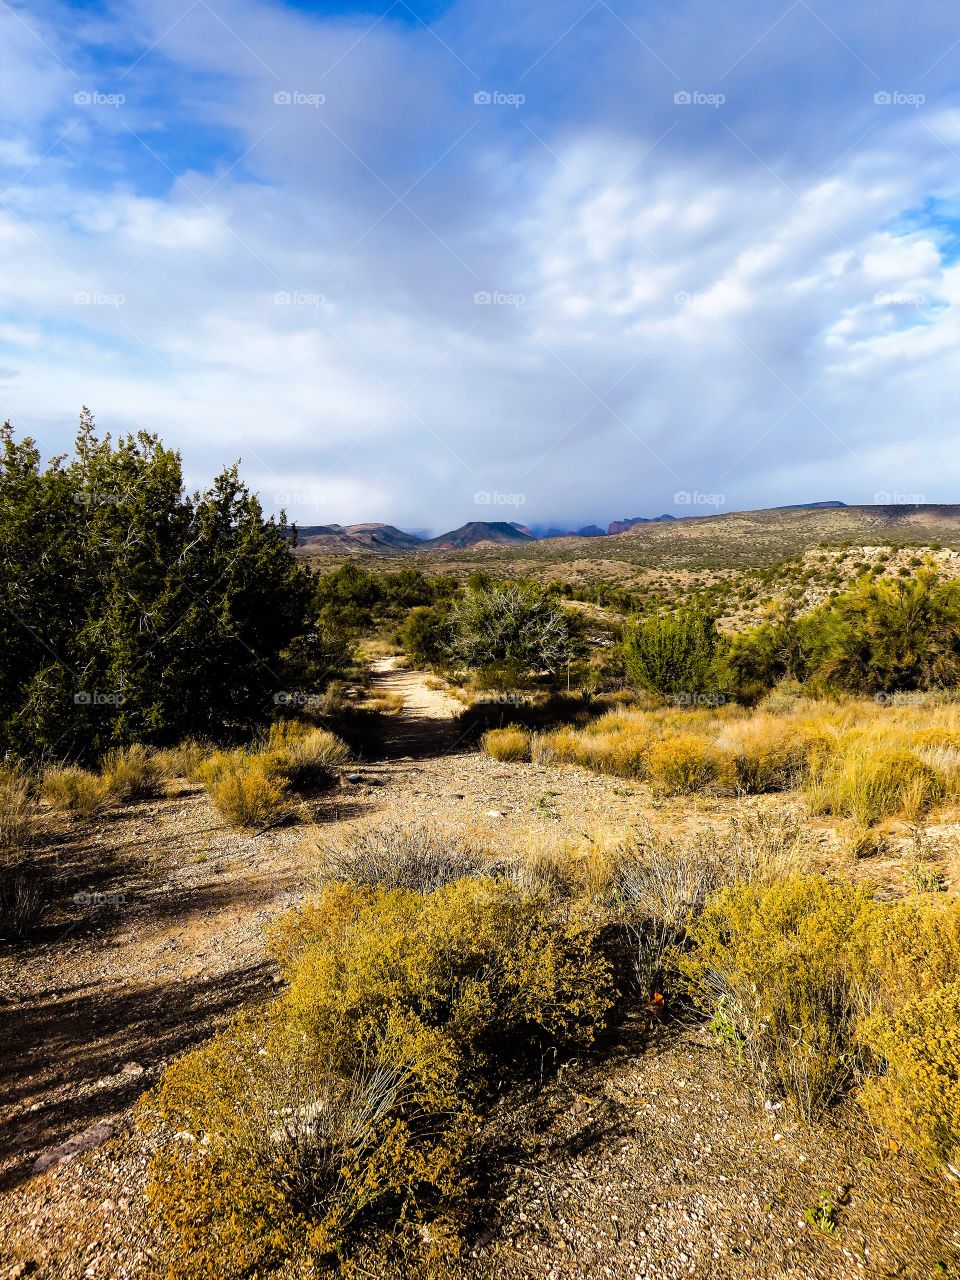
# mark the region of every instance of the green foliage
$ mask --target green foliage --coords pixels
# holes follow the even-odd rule
[[[180,458],[150,434],[99,439],[85,409],[72,461],[56,458],[44,468],[34,442],[16,440],[9,425],[0,428],[0,648],[0,748],[36,755],[55,742],[59,753],[96,756],[119,744],[174,742],[192,732],[219,736],[246,731],[270,710],[283,652],[305,630],[309,583],[306,571],[291,555],[285,527],[264,519],[259,503],[240,483],[235,467],[224,470],[205,494],[184,494]]]
[[[551,920],[542,903],[502,881],[460,880],[427,893],[335,883],[274,930],[274,947],[290,985],[287,994],[264,1012],[240,1017],[211,1044],[169,1067],[160,1086],[141,1106],[141,1121],[155,1132],[150,1197],[167,1230],[171,1270],[188,1280],[293,1274],[337,1261],[347,1269],[366,1247],[375,1266],[403,1249],[424,1259],[455,1255],[478,1132],[478,1115],[491,1094],[490,1067],[541,1062],[538,1051],[547,1045],[588,1043],[605,1016],[611,1000],[609,975],[592,930],[574,918]]]
[[[412,608],[399,632],[399,642],[415,664],[425,666],[441,664],[448,657],[451,635],[451,625],[450,608],[446,603],[432,606]]]
[[[504,674],[502,683],[511,683],[514,678],[532,673],[555,674],[572,656],[572,630],[564,611],[545,590],[531,583],[507,583],[483,589],[471,589],[454,605],[452,613],[452,639],[448,648],[454,660],[471,669],[500,669]]]
[[[637,687],[663,696],[702,695],[717,692],[722,686],[720,663],[723,647],[714,617],[696,607],[683,607],[673,615],[654,615],[634,623],[628,628],[623,645],[625,670],[630,683]]]

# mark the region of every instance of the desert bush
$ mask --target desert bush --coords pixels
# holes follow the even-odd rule
[[[821,1111],[856,1077],[860,1060],[854,1025],[860,1008],[849,965],[850,939],[872,901],[864,890],[810,875],[793,877],[771,884],[746,884],[720,890],[689,928],[690,948],[677,959],[695,1000],[711,1014],[714,1028],[750,1066],[765,1097],[787,1096],[808,1119]]]
[[[650,779],[667,794],[690,794],[703,789],[722,778],[725,770],[725,760],[722,752],[709,740],[690,733],[679,733],[662,739],[651,747],[646,758]]]
[[[167,779],[182,778],[197,781],[199,768],[211,753],[210,745],[197,739],[187,738],[176,745],[158,750],[153,755],[161,776]]]
[[[499,761],[531,761],[532,744],[530,732],[515,725],[506,728],[489,730],[482,737],[482,747],[484,752]]]
[[[56,810],[80,818],[92,818],[100,814],[109,806],[110,796],[104,780],[97,774],[78,767],[60,766],[49,768],[44,772],[41,787],[42,797]]]
[[[723,643],[714,618],[698,607],[684,607],[672,615],[650,617],[630,625],[623,643],[624,664],[628,680],[636,687],[665,696],[710,694],[718,691],[722,684],[720,665]]]
[[[428,894],[335,882],[273,930],[273,948],[290,983],[287,994],[266,1012],[242,1015],[209,1045],[173,1065],[141,1108],[141,1121],[155,1132],[150,1196],[167,1229],[173,1271],[189,1280],[305,1272],[350,1257],[362,1239],[382,1264],[399,1247],[423,1256],[454,1253],[478,1130],[478,1111],[494,1091],[488,1069],[540,1067],[545,1046],[587,1044],[604,1020],[611,998],[609,971],[593,931],[573,915],[558,919],[506,881],[460,880]]]
[[[609,973],[592,928],[572,910],[563,920],[551,915],[542,901],[524,894],[507,880],[461,878],[429,894],[340,883],[328,886],[315,903],[290,918],[277,932],[277,953],[290,978],[289,1001],[305,1034],[321,1042],[336,1028],[367,1025],[398,1001],[429,1026],[442,1026],[476,1063],[485,1050],[494,1050],[501,1061],[535,1041],[582,1043],[591,1039],[610,999]]]
[[[882,1074],[867,1081],[860,1098],[871,1118],[892,1132],[930,1163],[945,1169],[955,1178],[960,1178],[960,981],[952,981],[910,1001],[895,1015],[876,1013],[863,1024],[860,1037],[865,1045],[882,1063]]]
[[[163,770],[154,753],[138,743],[125,748],[119,748],[107,754],[102,764],[101,776],[108,795],[115,801],[126,802],[154,797],[161,794],[163,785]]]
[[[380,1224],[384,1252],[399,1244],[437,1253],[455,1231],[455,1211],[467,1185],[465,1157],[474,1124],[470,1108],[457,1093],[456,1052],[441,1034],[395,1012],[359,1046],[336,1045],[348,1065],[338,1071],[323,1047],[306,1044],[293,1030],[283,1003],[265,1014],[243,1016],[208,1045],[169,1067],[158,1089],[139,1105],[140,1124],[155,1134],[159,1144],[152,1161],[149,1199],[164,1225],[171,1272],[188,1280],[288,1274],[341,1258],[359,1220],[370,1232]]]
[[[259,828],[277,819],[286,809],[287,781],[277,773],[269,758],[240,752],[218,753],[202,768],[202,779],[212,802],[218,813],[228,822],[242,828]]]
[[[496,867],[494,860],[473,847],[463,836],[424,824],[413,826],[395,822],[355,834],[347,844],[325,847],[320,850],[320,874],[322,879],[345,881],[360,885],[409,890],[418,893],[428,893],[464,877],[488,876]]]
[[[474,670],[499,669],[504,673],[492,681],[490,688],[511,687],[531,672],[555,673],[572,655],[572,627],[563,609],[542,588],[532,583],[505,583],[470,590],[454,605],[451,616],[451,637],[448,654],[454,661]]]
[[[316,787],[329,783],[334,777],[333,769],[349,760],[350,752],[345,743],[332,732],[295,721],[284,721],[273,724],[262,753],[266,770],[282,777],[296,789]]]
[[[836,752],[813,763],[805,789],[813,811],[847,817],[866,827],[893,816],[915,821],[942,799],[945,793],[945,785],[935,770],[912,752],[884,745],[883,741],[855,737],[838,747]]]

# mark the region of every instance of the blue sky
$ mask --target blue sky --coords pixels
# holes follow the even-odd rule
[[[5,69],[0,84],[0,411],[52,454],[68,446],[81,403],[113,432],[146,425],[182,450],[192,484],[235,457],[269,509],[283,506],[302,523],[379,519],[436,530],[479,517],[571,525],[635,514],[685,514],[837,497],[850,501],[956,501],[960,490],[954,413],[960,346],[960,32],[948,3],[746,3],[462,0],[387,5],[161,0],[72,4],[0,4]]]

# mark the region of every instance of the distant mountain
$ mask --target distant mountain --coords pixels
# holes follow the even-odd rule
[[[537,537],[523,526],[505,522],[493,522],[471,521],[456,529],[419,544],[420,547],[437,550],[461,549],[474,546],[481,542],[504,543],[518,543],[535,541]]]
[[[626,518],[622,520],[612,522],[608,525],[607,534],[613,534],[624,533],[629,529],[639,524],[661,523],[674,521],[678,518],[669,514],[664,514],[657,517],[648,518],[642,517]]]
[[[538,535],[543,538],[575,537],[587,537],[606,536],[607,531],[594,524],[590,524],[575,530],[550,527]]]
[[[405,532],[391,525],[376,523],[361,523],[344,526],[338,524],[297,527],[298,549],[306,553],[329,552],[359,553],[366,550],[399,551],[411,550],[422,545],[423,541],[419,536]]]

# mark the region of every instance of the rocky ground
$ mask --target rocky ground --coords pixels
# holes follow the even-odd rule
[[[256,835],[233,833],[217,817],[200,789],[183,783],[170,798],[130,806],[89,827],[51,824],[49,845],[61,892],[41,939],[0,956],[0,995],[5,1027],[0,1050],[0,1280],[23,1276],[131,1280],[158,1274],[159,1247],[144,1208],[147,1150],[131,1119],[131,1105],[171,1058],[209,1035],[239,1005],[271,996],[277,978],[263,950],[263,925],[310,892],[318,844],[342,840],[353,826],[390,820],[430,820],[473,833],[493,849],[539,848],[556,841],[597,839],[649,819],[669,828],[717,821],[730,811],[732,801],[655,801],[643,788],[578,770],[496,762],[464,747],[452,719],[460,704],[387,660],[374,677],[385,692],[403,694],[406,706],[389,733],[381,758],[349,767],[337,788],[309,804],[293,825]],[[602,1277],[918,1277],[960,1275],[960,1216],[953,1190],[919,1172],[905,1154],[868,1130],[852,1108],[816,1128],[795,1126],[747,1088],[735,1065],[699,1026],[659,1026],[650,1040],[629,1022],[596,1059],[575,1063],[490,1122],[503,1160],[494,1172],[488,1214],[461,1265],[464,1280],[492,1277],[598,1280]],[[806,1216],[822,1199],[829,1204],[833,1230],[818,1229]],[[834,856],[834,834],[821,830],[822,856]],[[880,875],[901,874],[893,854]]]

